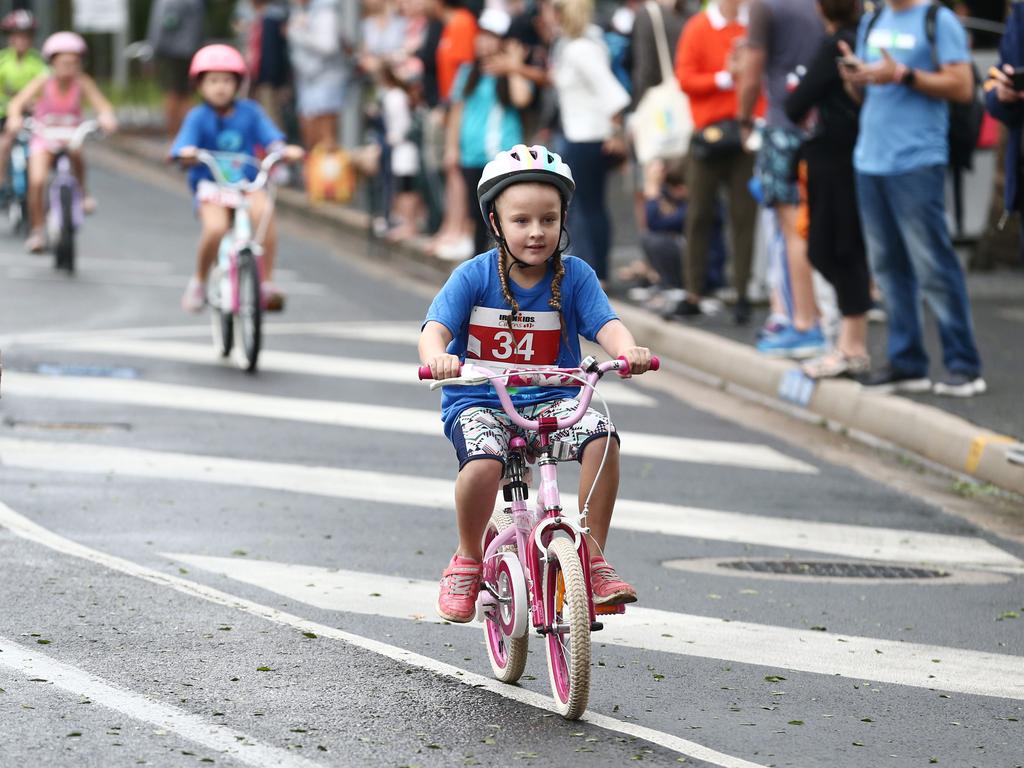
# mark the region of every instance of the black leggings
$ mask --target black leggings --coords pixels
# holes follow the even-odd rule
[[[811,264],[826,278],[836,291],[840,313],[845,317],[864,315],[871,307],[870,276],[859,217],[851,150],[836,151],[832,148],[806,148],[808,171],[808,200],[810,211],[810,228],[808,240],[808,253]]]
[[[468,211],[468,215],[474,224],[474,250],[477,255],[493,248],[488,227],[484,221],[481,213],[477,196],[477,186],[481,179],[484,168],[461,167],[461,171],[465,181]]]

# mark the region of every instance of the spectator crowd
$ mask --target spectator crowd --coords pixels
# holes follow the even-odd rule
[[[751,323],[753,301],[766,298],[772,310],[758,334],[757,349],[765,355],[803,360],[804,373],[813,378],[848,376],[877,389],[969,396],[985,392],[964,274],[947,226],[945,180],[951,168],[968,168],[985,106],[1012,131],[1006,210],[1022,207],[1017,164],[1024,110],[1024,39],[1020,7],[1014,7],[1000,62],[984,85],[972,63],[970,39],[956,11],[931,0],[893,0],[865,9],[859,0],[714,0],[702,6],[687,0],[627,0],[594,5],[593,0],[362,0],[358,35],[346,38],[341,0],[247,1],[237,11],[238,46],[247,59],[250,93],[312,152],[308,164],[357,162],[368,179],[375,235],[396,242],[422,237],[438,258],[461,261],[492,247],[476,199],[476,185],[489,158],[518,144],[544,144],[560,154],[575,175],[577,193],[568,212],[569,251],[591,263],[601,281],[670,318],[688,322],[731,306],[735,324]],[[610,182],[626,185],[644,259],[616,270],[611,266],[612,220],[608,202]],[[188,52],[200,43],[161,38],[157,0],[151,32],[168,93],[168,121],[174,129]],[[944,367],[934,383],[923,340],[924,304],[937,321]],[[868,352],[868,317],[884,314],[888,323],[887,359],[871,362]],[[338,149],[342,113],[356,108],[362,117],[358,153]]]

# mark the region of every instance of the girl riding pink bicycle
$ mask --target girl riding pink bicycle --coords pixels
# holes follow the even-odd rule
[[[597,343],[612,357],[624,357],[632,373],[640,374],[651,368],[651,351],[639,345],[611,308],[592,268],[580,259],[563,253],[566,213],[575,187],[570,170],[558,155],[541,146],[520,145],[497,155],[485,168],[477,190],[481,212],[498,245],[457,268],[430,306],[420,337],[419,355],[435,379],[458,378],[463,360],[497,370],[533,368],[574,368],[581,362],[579,335]],[[464,623],[474,619],[480,587],[484,534],[495,504],[510,440],[518,436],[529,443],[538,439],[511,422],[490,385],[445,388],[442,403],[443,430],[453,444],[460,466],[455,490],[459,545],[441,579],[437,611],[447,621]],[[603,556],[618,486],[618,436],[608,418],[590,408],[578,423],[549,437],[570,446],[570,457],[580,461],[580,510],[589,494],[590,577],[595,605],[614,606],[636,601],[636,590],[620,577]],[[510,394],[517,411],[528,420],[561,418],[575,410],[577,387],[522,387]]]

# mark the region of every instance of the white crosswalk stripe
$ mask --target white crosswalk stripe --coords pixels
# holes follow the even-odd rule
[[[269,396],[221,389],[195,387],[146,381],[80,377],[54,377],[14,372],[4,376],[4,393],[15,396],[177,409],[186,411],[215,413],[421,435],[441,436],[440,412],[360,403]],[[624,456],[641,457],[688,463],[711,464],[816,475],[817,468],[763,445],[702,440],[627,432],[622,432],[622,452]]]
[[[342,378],[424,387],[416,377],[416,367],[412,364],[370,359],[271,350],[260,352],[260,370],[285,373]],[[65,348],[102,354],[183,362],[196,365],[219,366],[227,364],[207,345],[193,344],[181,342],[112,338],[89,338],[66,342]],[[658,402],[653,398],[615,381],[609,381],[601,384],[599,391],[609,403],[653,408]]]
[[[452,509],[454,495],[453,481],[380,472],[255,461],[97,445],[33,441],[0,438],[0,465],[51,472],[72,472],[222,484],[435,509]],[[978,567],[1024,572],[1024,562],[979,538],[885,528],[769,517],[619,498],[612,525],[619,529],[815,552],[869,560]],[[571,509],[574,501],[566,496],[562,501]]]
[[[793,670],[937,690],[1024,700],[1024,658],[1008,655],[734,621],[630,606],[625,615],[606,617],[604,631],[594,638],[599,642],[639,649],[757,665],[779,670]],[[437,621],[431,610],[437,595],[437,582],[301,565],[182,554],[166,554],[171,560],[229,577],[323,609],[419,620]],[[480,631],[480,624],[461,625]]]

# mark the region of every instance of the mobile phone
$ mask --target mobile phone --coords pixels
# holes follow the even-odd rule
[[[1024,67],[1015,67],[1011,77],[1013,89],[1017,91],[1024,91]]]
[[[848,70],[855,70],[859,68],[859,61],[853,58],[849,58],[841,56],[835,58],[838,65]]]

